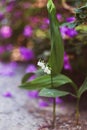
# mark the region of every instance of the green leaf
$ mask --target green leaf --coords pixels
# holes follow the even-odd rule
[[[61,72],[63,65],[64,50],[64,47],[62,39],[59,28],[59,24],[56,16],[56,10],[54,5],[52,1],[53,0],[48,0],[47,6],[50,22],[50,27],[51,37],[50,35],[51,39],[51,52],[50,57],[48,63],[48,64],[51,68],[52,70],[52,74],[55,75],[56,75]]]
[[[19,86],[20,87],[25,89],[34,90],[36,89],[37,90],[41,89],[45,87],[51,87],[51,79],[49,75],[43,75],[45,76],[41,76],[37,78],[32,81],[27,82]]]
[[[40,77],[39,77],[35,79],[32,81],[27,82],[19,86],[20,87],[25,89],[34,90],[36,89],[37,90],[44,88],[51,88],[51,76],[49,75],[45,75]],[[75,86],[72,80],[66,76],[61,74],[57,74],[59,75],[53,77],[53,86],[55,87],[59,87],[68,83],[70,83],[74,86]]]
[[[65,91],[61,91],[54,89],[50,89],[44,88],[39,92],[39,96],[50,97],[55,97],[53,98],[65,96],[69,94],[69,93]]]
[[[81,87],[79,88],[78,93],[78,98],[80,98],[82,94],[86,91],[87,91],[87,76]]]
[[[34,72],[28,73],[27,73],[24,75],[21,82],[22,82],[22,84],[26,82],[27,82],[27,81],[32,75],[36,75],[38,77],[46,74],[44,72],[42,69],[40,69]]]
[[[21,83],[22,81],[22,84],[26,82],[34,73],[26,73],[22,79]]]

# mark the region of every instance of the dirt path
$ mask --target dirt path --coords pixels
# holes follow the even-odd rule
[[[6,76],[0,76],[0,130],[37,130],[38,126],[39,122],[40,124],[40,119],[34,119],[36,118],[24,108],[26,101],[27,103],[28,97],[26,95],[26,91],[24,90],[19,89],[18,86],[19,85],[25,69],[23,68],[25,67],[21,66],[16,69],[16,73],[15,75],[10,77]],[[12,96],[11,98],[4,97],[3,94],[8,91],[11,92]],[[33,101],[32,99],[31,103],[31,105]]]

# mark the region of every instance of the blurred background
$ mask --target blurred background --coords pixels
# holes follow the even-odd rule
[[[46,7],[47,1],[48,0],[0,0],[0,75],[9,76],[14,75],[15,70],[17,66],[23,65],[26,64],[26,68],[25,73],[30,72],[37,70],[37,61],[40,59],[47,61],[48,58],[50,54],[50,41],[49,22],[48,15]],[[70,76],[75,82],[79,85],[83,82],[84,78],[87,74],[87,27],[86,23],[79,26],[74,29],[69,28],[66,26],[62,26],[63,23],[75,21],[76,17],[75,19],[74,9],[81,6],[85,5],[86,1],[84,0],[54,0],[57,10],[57,19],[59,20],[60,26],[60,30],[64,43],[65,50],[64,59],[64,64],[63,73]]]

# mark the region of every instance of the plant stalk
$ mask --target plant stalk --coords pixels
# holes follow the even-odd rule
[[[56,115],[56,98],[53,98],[53,128],[55,128]]]
[[[80,124],[79,123],[79,118],[80,114],[79,109],[79,98],[77,98],[76,109],[76,116],[75,114],[76,118],[76,125]]]
[[[56,114],[56,98],[53,98],[53,119],[52,124],[52,128],[55,128]],[[51,69],[51,87],[53,88],[54,87],[53,84],[52,71]]]

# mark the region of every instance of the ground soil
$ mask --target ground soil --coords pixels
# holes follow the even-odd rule
[[[44,119],[43,124],[40,125],[38,129],[39,130],[87,130],[87,122],[86,118],[83,117],[85,116],[81,116],[80,115],[78,124],[76,123],[75,114],[75,113],[71,115],[66,114],[68,115],[57,115],[56,118],[55,128],[52,128],[52,113],[45,111],[47,112],[41,111],[40,111],[39,115],[37,113],[36,117],[38,120],[39,116],[42,117]]]
[[[59,106],[57,106],[58,111],[57,109],[56,112],[57,114],[56,119],[55,128],[52,128],[52,107],[47,109],[43,108],[44,109],[38,109],[36,108],[32,110],[33,109],[29,109],[29,113],[30,111],[34,117],[38,119],[37,120],[40,118],[44,119],[43,120],[43,121],[39,126],[38,130],[87,130],[87,114],[86,110],[82,109],[81,108],[79,119],[78,125],[76,122],[75,113],[75,104],[66,103],[62,104],[65,106],[64,110],[64,114],[63,112],[63,108],[61,112],[60,110],[61,105]]]

